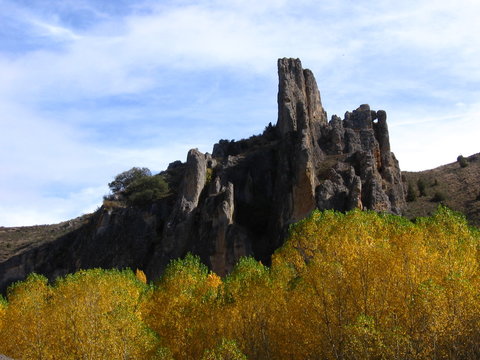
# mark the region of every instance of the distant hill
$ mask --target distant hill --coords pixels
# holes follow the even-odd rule
[[[463,165],[458,161],[429,170],[418,172],[402,172],[402,176],[405,183],[405,189],[409,188],[414,190],[414,201],[407,201],[407,207],[403,214],[410,218],[431,215],[441,202],[442,203],[453,210],[463,213],[472,225],[480,226],[480,153],[464,158]],[[421,188],[424,183],[424,191],[425,195],[420,195],[419,182]]]

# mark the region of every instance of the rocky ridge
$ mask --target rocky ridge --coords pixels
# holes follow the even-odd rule
[[[204,154],[195,149],[189,151],[186,162],[173,162],[164,173],[174,190],[172,195],[147,207],[101,207],[85,225],[52,241],[27,250],[0,263],[0,286],[3,290],[12,281],[23,279],[32,270],[46,275],[51,279],[82,268],[101,267],[128,267],[144,269],[149,278],[158,278],[169,261],[191,252],[199,255],[210,268],[221,275],[228,273],[240,257],[250,255],[268,264],[272,253],[281,245],[290,224],[303,218],[316,208],[346,211],[355,208],[375,210],[401,214],[405,206],[404,188],[398,163],[390,149],[385,111],[372,111],[367,104],[345,114],[344,120],[335,115],[328,121],[313,73],[303,68],[299,59],[278,59],[279,90],[278,95],[278,119],[275,126],[269,125],[261,135],[238,141],[220,140],[213,148],[212,154]]]

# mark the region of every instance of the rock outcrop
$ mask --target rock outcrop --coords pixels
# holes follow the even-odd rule
[[[43,273],[52,278],[81,268],[96,267],[131,267],[144,269],[150,278],[157,278],[171,259],[183,256],[189,251],[199,255],[204,262],[217,273],[223,275],[229,272],[240,257],[250,255],[267,264],[273,252],[281,245],[290,224],[303,218],[316,208],[344,211],[360,208],[401,214],[405,204],[404,192],[399,165],[390,149],[385,111],[372,111],[367,104],[345,114],[344,120],[335,115],[328,121],[312,71],[303,69],[299,59],[278,59],[279,84],[277,125],[268,125],[263,134],[239,141],[222,140],[214,146],[212,154],[203,154],[195,149],[189,151],[186,163],[174,162],[163,174],[172,180],[174,194],[146,208],[100,209],[84,227],[37,249],[10,259],[0,265],[0,283],[3,288],[10,282],[25,277],[31,270]]]
[[[362,105],[352,112],[347,112],[343,121],[334,115],[327,126],[322,128],[322,139],[328,140],[321,145],[326,157],[322,167],[328,174],[319,176],[324,180],[317,190],[317,207],[321,209],[326,208],[332,208],[338,210],[346,210],[356,207],[400,214],[405,206],[404,191],[398,162],[390,149],[388,130],[385,111],[371,111],[369,105]]]

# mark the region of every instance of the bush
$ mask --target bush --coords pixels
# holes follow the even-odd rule
[[[113,203],[127,203],[127,205],[142,206],[152,203],[169,195],[169,187],[163,175],[158,175],[152,176],[151,171],[147,168],[142,168],[135,167],[116,176],[114,181],[108,184],[113,193],[104,197],[104,205],[110,208],[117,207]]]
[[[406,198],[407,202],[412,202],[416,200],[417,199],[417,195],[415,191],[414,187],[411,182],[408,185],[407,194]]]
[[[426,196],[426,185],[423,179],[419,178],[417,181],[417,187],[419,191],[419,195],[422,196]]]
[[[205,182],[207,185],[210,184],[213,179],[214,175],[214,172],[212,168],[207,168],[206,171],[206,180]]]
[[[127,204],[132,205],[142,206],[153,202],[161,199],[165,197],[169,194],[169,190],[168,185],[162,176],[157,175],[155,176],[145,176],[137,179],[129,185],[125,191],[126,201],[127,199]]]
[[[440,192],[435,192],[435,193],[431,200],[433,202],[440,202],[445,201],[446,198],[444,194]]]
[[[459,155],[457,158],[457,162],[460,164],[461,168],[464,168],[468,166],[468,161],[463,155]]]
[[[144,168],[134,167],[129,170],[121,173],[116,176],[113,182],[109,183],[108,185],[111,190],[113,194],[123,193],[129,186],[131,184],[137,180],[144,177],[148,177],[152,175],[150,169],[143,167]]]

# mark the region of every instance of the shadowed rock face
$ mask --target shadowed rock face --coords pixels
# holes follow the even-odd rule
[[[186,163],[173,162],[165,172],[182,179],[175,194],[147,208],[100,209],[84,227],[43,246],[10,259],[0,265],[1,283],[3,288],[12,281],[24,278],[30,271],[37,271],[51,278],[82,268],[97,267],[136,267],[144,269],[150,278],[157,278],[171,259],[183,256],[189,251],[199,255],[204,262],[220,275],[228,273],[240,257],[250,255],[268,264],[272,253],[281,245],[290,224],[303,218],[316,208],[346,211],[354,208],[369,209],[400,214],[405,206],[404,192],[398,163],[390,149],[385,111],[372,111],[367,104],[345,114],[344,120],[334,116],[328,121],[312,71],[303,69],[299,59],[278,59],[279,84],[277,124],[266,128],[263,134],[235,142],[222,140],[214,146],[212,155],[190,149]]]

